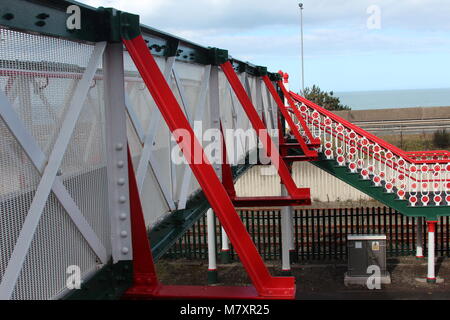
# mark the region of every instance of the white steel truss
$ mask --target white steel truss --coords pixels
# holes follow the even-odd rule
[[[79,210],[58,178],[57,174],[76,124],[82,109],[93,79],[99,65],[106,46],[106,42],[99,42],[95,46],[85,71],[77,85],[68,108],[59,133],[55,141],[53,149],[47,159],[36,143],[24,129],[18,117],[11,108],[5,95],[1,94],[2,116],[20,144],[38,170],[41,174],[41,178],[33,199],[5,271],[0,284],[0,299],[9,299],[12,294],[42,214],[49,195],[53,191],[91,247],[103,262],[107,260],[106,251],[86,221],[82,217]]]
[[[200,91],[198,95],[197,104],[194,114],[193,120],[190,121],[192,127],[194,121],[201,121],[204,113],[207,100],[207,96],[208,90],[210,86],[210,78],[212,81],[212,73],[214,72],[210,65],[205,67],[204,75],[200,87]],[[181,187],[180,196],[178,204],[178,209],[185,209],[189,194],[189,189],[191,184],[192,174],[191,168],[187,166],[184,171]],[[197,137],[200,142],[202,137]]]
[[[159,169],[159,165],[154,156],[151,148],[154,141],[162,120],[162,114],[156,109],[152,112],[149,126],[146,134],[145,135],[138,117],[135,115],[128,98],[127,109],[130,119],[143,147],[136,173],[137,184],[140,194],[142,194],[144,182],[147,174],[149,166],[157,182],[167,205],[170,210],[175,210],[176,208],[173,198],[173,194],[165,182],[168,179],[164,179],[161,175],[161,170]],[[166,62],[164,73],[166,80],[169,84],[175,60],[175,57],[169,57]]]

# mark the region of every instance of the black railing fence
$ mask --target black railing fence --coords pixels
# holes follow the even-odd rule
[[[387,255],[394,256],[414,255],[415,251],[417,219],[405,216],[388,207],[360,207],[354,208],[296,209],[294,213],[294,244],[296,255],[299,260],[347,260],[346,240],[348,234],[387,234]],[[264,260],[276,260],[281,258],[281,217],[279,209],[269,210],[250,209],[239,211],[240,216]],[[193,226],[165,255],[165,259],[176,259],[181,258],[197,260],[208,258],[206,217],[202,217]],[[436,227],[436,256],[450,256],[450,251],[450,217],[441,217]],[[220,224],[216,221],[216,239],[217,251],[219,254],[221,247],[221,231]],[[423,247],[426,254],[426,222],[423,218]],[[235,253],[230,243],[230,253],[236,258]]]

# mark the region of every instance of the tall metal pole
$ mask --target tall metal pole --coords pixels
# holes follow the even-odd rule
[[[304,54],[303,35],[303,3],[299,3],[300,13],[301,34],[301,60],[302,78],[302,94],[304,94],[305,87],[304,86]]]

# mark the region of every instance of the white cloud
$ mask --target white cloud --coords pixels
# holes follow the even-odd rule
[[[243,31],[260,27],[279,25],[293,26],[299,24],[299,14],[298,1],[290,0],[247,0],[243,1],[235,0],[154,0],[147,1],[137,0],[83,0],[88,4],[94,6],[111,6],[123,10],[140,14],[142,23],[155,27],[173,30],[214,30]],[[380,5],[383,28],[396,27],[412,29],[444,30],[450,29],[450,20],[448,16],[450,9],[450,2],[438,0],[304,0],[304,13],[305,25],[309,27],[324,26],[364,26],[367,19],[366,9],[371,5]]]
[[[449,37],[444,34],[450,30],[450,20],[448,16],[450,9],[450,1],[426,0],[304,0],[304,19],[306,52],[310,55],[325,55],[382,51],[395,52],[408,51],[415,52],[450,46]],[[247,0],[243,1],[233,0],[152,0],[148,1],[136,0],[84,0],[87,4],[95,6],[111,6],[123,10],[139,14],[143,23],[201,44],[225,48],[229,49],[231,53],[240,57],[258,55],[258,51],[278,53],[283,50],[285,54],[297,54],[299,45],[299,13],[298,2],[293,0]],[[380,5],[382,30],[369,30],[365,27],[368,16],[366,11],[370,5]]]
[[[432,0],[243,0],[79,0],[93,6],[109,6],[140,15],[142,23],[206,46],[212,46],[228,49],[232,56],[258,64],[269,65],[273,68],[281,68],[297,70],[300,50],[298,1],[304,2],[305,52],[307,62],[320,61],[328,66],[326,70],[334,75],[343,71],[338,66],[343,60],[353,61],[358,58],[361,67],[364,61],[383,56],[376,68],[382,72],[394,71],[397,64],[389,63],[390,58],[409,57],[413,56],[419,60],[410,63],[424,65],[429,62],[429,56],[443,56],[450,51],[450,20],[448,16],[450,12],[450,1]],[[381,12],[381,30],[367,30],[367,8],[372,5],[379,5]],[[444,72],[443,67],[447,63],[439,60],[434,62],[435,77]],[[317,76],[325,82],[331,81],[331,75]],[[347,88],[358,85],[358,81],[347,84]],[[448,80],[442,82],[441,86],[448,86]],[[378,81],[384,84],[385,78],[381,77]],[[320,69],[316,64],[315,74]],[[421,86],[419,76],[417,87]]]

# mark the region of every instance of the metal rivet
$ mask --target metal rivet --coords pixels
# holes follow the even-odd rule
[[[125,213],[121,213],[119,217],[121,221],[122,220],[126,220],[127,216],[127,214]]]
[[[126,247],[123,247],[121,251],[122,251],[123,254],[127,254],[129,251],[130,250]]]
[[[10,13],[7,13],[3,15],[3,18],[6,20],[12,20],[14,18],[14,14]]]
[[[118,143],[116,146],[116,150],[119,151],[123,149],[123,144],[122,143]]]
[[[123,168],[124,166],[124,161],[118,161],[117,164],[118,168]]]
[[[125,203],[127,199],[125,196],[120,196],[119,199],[120,204],[121,203]]]
[[[41,13],[37,15],[36,18],[44,20],[48,18],[50,16],[46,13]]]
[[[118,181],[118,185],[124,185],[125,183],[125,179],[123,178],[119,178]]]
[[[120,232],[121,237],[123,237],[124,238],[128,236],[128,235],[127,231],[124,230]]]

